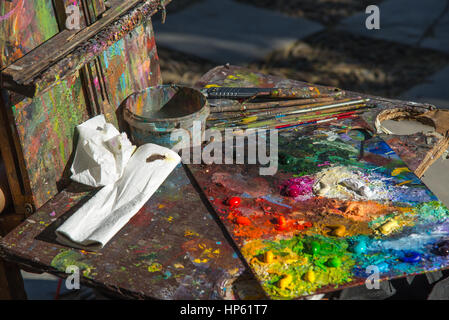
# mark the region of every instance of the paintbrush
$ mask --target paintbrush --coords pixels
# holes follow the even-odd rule
[[[292,109],[287,112],[263,112],[255,114],[252,114],[242,118],[237,118],[230,120],[215,122],[214,126],[229,126],[235,124],[247,124],[263,120],[275,118],[280,118],[298,114],[319,114],[325,112],[334,112],[348,110],[354,108],[370,108],[364,103],[370,100],[368,99],[361,99],[359,100],[353,100],[331,104],[322,104],[310,105],[306,108],[300,108],[299,110],[296,108]]]
[[[263,108],[244,111],[222,112],[211,112],[206,121],[231,121],[241,119],[258,115],[271,115],[277,113],[281,113],[285,112],[286,113],[291,111],[298,110],[301,105],[292,107],[270,108]],[[319,104],[309,104],[302,106],[307,108],[313,106],[325,105],[328,103],[321,103]],[[343,99],[341,100],[331,100],[336,102],[334,103],[345,101],[352,101],[349,99]]]
[[[322,109],[323,111],[317,110],[316,106],[317,107],[323,106],[325,105],[320,105],[302,109],[301,109],[299,113],[297,108],[285,110],[274,112],[276,111],[268,111],[246,115],[242,117],[238,118],[226,119],[222,119],[215,121],[216,124],[229,125],[235,123],[240,123],[245,124],[253,122],[264,119],[276,117],[281,117],[293,114],[302,113],[306,114],[307,113],[319,114],[323,112],[340,111],[347,110],[359,104],[358,102],[359,101],[353,102],[352,101],[347,104],[334,104]],[[360,104],[362,106],[367,106],[364,104]]]
[[[281,108],[263,109],[259,112],[247,113],[233,113],[231,117],[228,118],[226,115],[220,114],[213,114],[212,117],[209,117],[208,120],[220,120],[229,122],[230,121],[232,122],[242,120],[250,119],[254,117],[263,117],[273,115],[285,114],[299,110],[303,110],[317,107],[328,106],[329,108],[340,105],[342,103],[347,102],[348,104],[359,103],[355,101],[360,101],[361,99],[357,100],[349,99],[344,99],[340,100],[335,100],[334,103],[321,103],[309,104],[301,106]],[[367,98],[365,101],[369,101]]]
[[[352,111],[348,112],[339,114],[327,115],[323,115],[322,117],[306,120],[296,121],[292,121],[287,124],[279,125],[281,124],[267,124],[259,127],[256,129],[276,129],[280,130],[283,129],[287,129],[299,126],[318,124],[326,122],[345,119],[350,118],[355,118],[364,111]],[[237,131],[247,129],[247,128],[236,127],[232,129]],[[221,130],[222,131],[225,129]]]
[[[364,99],[358,98],[358,100],[350,99],[346,99],[336,100],[332,103],[317,103],[309,104],[298,106],[277,108],[267,109],[263,109],[258,112],[251,113],[247,114],[241,114],[241,119],[257,116],[264,116],[288,113],[300,110],[308,109],[317,107],[328,106],[330,107],[339,105],[347,102],[348,104],[355,103],[360,103],[358,101],[364,100],[366,103],[370,99]],[[220,119],[228,119],[225,115],[221,114],[217,115],[216,113],[211,113],[212,117],[207,120],[212,120],[213,118]],[[239,118],[234,112],[230,118],[231,119],[236,120]]]
[[[208,128],[215,128],[219,129],[224,128],[237,128],[235,127],[244,128],[257,128],[264,125],[269,124],[277,124],[284,123],[288,121],[295,121],[315,119],[319,117],[326,116],[337,115],[343,112],[355,111],[363,108],[365,106],[354,106],[350,108],[345,108],[341,110],[335,110],[325,111],[310,113],[290,115],[287,115],[283,117],[271,117],[257,121],[248,123],[238,123],[227,124],[219,123],[215,125],[208,122]]]
[[[270,109],[286,107],[297,106],[315,103],[326,102],[331,102],[337,99],[334,97],[325,97],[321,98],[301,99],[284,100],[274,101],[252,102],[245,102],[240,104],[227,106],[211,106],[211,113],[226,112],[244,111],[248,110],[263,109]]]
[[[269,98],[280,98],[289,99],[307,98],[330,97],[340,96],[344,94],[344,92],[337,88],[327,89],[326,93],[321,93],[317,87],[309,86],[310,87],[292,88],[254,88],[232,87],[214,87],[202,89],[201,92],[209,99],[250,99],[258,97]]]
[[[357,109],[351,109],[344,112],[330,112],[318,114],[312,114],[290,115],[285,117],[279,118],[272,118],[247,124],[237,124],[230,126],[210,126],[209,129],[223,130],[227,128],[232,129],[255,129],[269,127],[275,127],[287,123],[294,123],[300,121],[309,121],[319,119],[324,117],[337,116],[349,112],[363,112],[367,109],[355,108]]]
[[[326,117],[318,119],[300,122],[283,125],[280,125],[273,128],[277,129],[286,129],[295,127],[299,126],[317,124],[333,121],[345,119],[350,118],[355,118],[357,115],[357,111],[352,111],[354,112],[350,112],[343,114],[342,114],[335,116]]]

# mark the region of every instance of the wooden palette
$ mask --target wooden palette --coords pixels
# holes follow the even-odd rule
[[[308,295],[328,292],[371,282],[373,273],[378,272],[380,280],[389,279],[448,268],[449,260],[446,256],[449,236],[449,211],[381,138],[353,128],[361,120],[348,120],[339,124],[306,127],[299,129],[279,132],[278,172],[273,176],[260,176],[259,165],[187,165],[197,182],[268,296],[275,299],[293,299]],[[240,206],[231,206],[228,201],[232,197],[240,197]]]

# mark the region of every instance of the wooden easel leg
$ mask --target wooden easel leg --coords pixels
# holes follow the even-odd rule
[[[27,299],[23,281],[19,268],[14,264],[7,262],[3,260],[0,260],[0,300],[9,300],[13,299],[18,300],[23,300]]]

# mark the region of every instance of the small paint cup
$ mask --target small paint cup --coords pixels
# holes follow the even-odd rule
[[[150,87],[138,92],[131,94],[123,103],[124,118],[129,126],[130,139],[137,145],[141,145],[147,143],[153,143],[171,148],[176,148],[200,145],[204,139],[206,120],[210,113],[210,109],[206,98],[200,91],[187,87],[172,85],[160,85],[158,86]]]

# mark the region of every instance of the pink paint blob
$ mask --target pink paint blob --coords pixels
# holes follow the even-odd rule
[[[307,197],[312,195],[314,180],[311,176],[304,176],[297,178],[293,178],[286,181],[281,185],[281,194],[294,198],[303,197]]]

